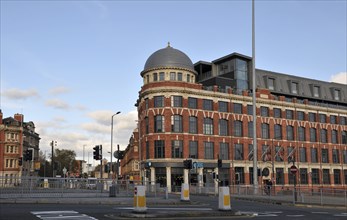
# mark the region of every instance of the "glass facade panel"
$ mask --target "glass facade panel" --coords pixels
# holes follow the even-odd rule
[[[219,101],[218,103],[219,107],[219,112],[228,112],[228,103],[223,101]]]
[[[321,137],[321,143],[327,143],[327,130],[325,129],[321,129],[320,135]]]
[[[248,137],[253,137],[253,121],[249,121],[248,124],[248,128],[247,126],[248,132]]]
[[[313,184],[320,184],[319,177],[319,169],[312,169],[311,178],[312,185]]]
[[[314,163],[318,163],[318,156],[317,149],[315,148],[311,148],[311,162]]]
[[[242,121],[234,121],[234,136],[238,137],[242,137],[243,135],[243,125]]]
[[[234,144],[234,160],[242,160],[244,159],[243,144]]]
[[[172,158],[183,158],[183,141],[181,140],[172,140]]]
[[[196,158],[197,160],[198,156],[198,142],[196,141],[189,141],[189,157],[192,158]]]
[[[312,142],[316,142],[317,141],[316,134],[316,129],[314,128],[310,128],[310,141]]]
[[[235,114],[242,114],[242,104],[237,103],[233,103],[234,111]]]
[[[335,169],[333,170],[334,174],[334,184],[341,184],[341,170],[337,169]]]
[[[322,158],[322,163],[329,163],[328,149],[322,149],[321,152],[322,156],[321,154]]]
[[[294,119],[294,111],[292,110],[286,110],[286,119]]]
[[[339,150],[337,149],[333,149],[332,152],[332,157],[333,163],[339,163]]]
[[[298,140],[301,141],[306,141],[305,134],[305,127],[298,127]]]
[[[156,140],[154,141],[155,153],[155,158],[165,158],[165,144],[164,140]]]
[[[195,109],[197,109],[197,98],[188,97],[188,108]]]
[[[301,184],[308,184],[308,176],[307,169],[305,168],[300,168],[300,178]]]
[[[203,102],[203,108],[204,110],[208,110],[212,111],[213,109],[213,101],[211,100],[204,99]]]
[[[287,135],[287,140],[294,140],[294,128],[295,127],[288,125],[286,129]]]
[[[273,109],[274,113],[274,117],[277,118],[281,118],[282,116],[282,110],[278,108],[275,108]]]
[[[211,118],[204,118],[203,131],[204,134],[209,135],[213,135],[213,119]]]
[[[265,139],[269,139],[269,135],[270,131],[269,130],[269,124],[263,123],[261,124],[262,132],[262,138]]]
[[[154,132],[157,133],[165,132],[164,120],[164,116],[160,115],[156,115],[154,118],[155,122],[154,120]]]
[[[300,160],[300,162],[307,162],[306,152],[306,148],[302,147],[301,146],[299,152],[300,156],[299,154]]]
[[[228,160],[229,158],[229,144],[227,143],[222,143],[221,141],[220,145],[219,154],[219,158],[223,160]]]
[[[305,116],[304,118],[305,114],[305,113],[301,111],[298,111],[297,114],[297,120],[304,121],[305,120]]]
[[[323,169],[323,184],[330,184],[330,180],[329,169]]]
[[[310,122],[316,122],[316,113],[314,113],[310,112],[308,116]]]
[[[219,122],[219,135],[222,136],[227,136],[228,134],[228,121],[224,119],[220,119]]]
[[[197,134],[198,129],[197,118],[198,117],[190,116],[189,117],[189,133],[196,134]]]
[[[172,132],[183,132],[183,120],[181,115],[173,115],[171,118],[172,122],[171,129],[172,127]]]
[[[332,130],[331,133],[331,141],[333,144],[337,144],[338,142],[338,131],[336,130]]]
[[[172,96],[172,100],[171,101],[173,102],[171,103],[173,107],[182,107],[182,96]]]
[[[154,107],[156,108],[160,107],[164,107],[164,96],[154,96]]]
[[[204,142],[205,154],[205,159],[214,159],[214,143],[212,142]]]
[[[269,108],[267,107],[261,106],[261,116],[265,117],[269,117]]]
[[[282,126],[279,124],[275,124],[274,127],[274,139],[280,140],[281,138],[282,140]]]

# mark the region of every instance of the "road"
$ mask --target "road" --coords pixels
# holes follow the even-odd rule
[[[118,219],[119,213],[132,213],[132,207],[128,205],[124,205],[120,206],[104,204],[18,204],[0,204],[0,219],[7,220],[15,220],[24,219],[28,220],[41,219],[61,219],[65,220],[69,219],[80,220],[103,220]],[[231,199],[232,209],[240,211],[244,213],[255,213],[252,218],[261,219],[313,219],[317,220],[336,219],[347,219],[347,211],[339,209],[331,209],[316,207],[303,207],[288,205],[279,205],[257,202],[238,200]],[[196,213],[207,213],[212,211],[218,209],[218,197],[208,196],[191,196],[191,201],[199,201],[201,205],[196,206],[185,205],[181,206],[173,205],[160,205],[148,207],[148,214],[155,213],[175,213],[179,212]],[[180,219],[230,219],[230,216],[214,216],[210,217],[206,215],[197,217],[191,216]],[[231,219],[245,219],[245,217],[237,217],[235,216]],[[177,216],[175,219],[179,219]]]

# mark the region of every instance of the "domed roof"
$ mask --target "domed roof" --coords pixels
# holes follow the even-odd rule
[[[144,67],[144,71],[154,68],[173,67],[183,68],[188,69],[194,71],[194,66],[190,58],[184,53],[179,50],[172,48],[169,43],[168,46],[153,53],[147,60]]]

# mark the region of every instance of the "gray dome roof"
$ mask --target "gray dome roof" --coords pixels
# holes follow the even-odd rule
[[[184,53],[179,50],[172,48],[169,44],[167,47],[159,50],[153,53],[147,60],[144,67],[144,71],[154,68],[171,67],[175,67],[189,69],[193,71],[194,71],[194,66],[190,58]]]

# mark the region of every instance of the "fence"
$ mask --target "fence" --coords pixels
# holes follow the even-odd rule
[[[107,197],[112,195],[113,196],[132,197],[136,185],[140,184],[139,182],[125,181],[120,180],[117,183],[110,179],[100,179],[92,178],[88,179],[78,178],[52,178],[32,177],[24,177],[17,179],[2,179],[0,176],[0,198],[36,198],[73,197],[77,198],[86,197]],[[165,188],[161,187],[157,184],[153,184],[150,182],[146,182],[146,196],[150,197],[165,196]],[[112,192],[112,186],[115,187],[115,192]]]
[[[0,198],[27,198],[72,197],[78,198],[79,197],[106,197],[111,196],[113,186],[115,191],[113,196],[128,197],[132,197],[134,192],[134,187],[143,183],[146,187],[146,197],[165,197],[167,192],[167,188],[153,182],[140,182],[119,180],[116,184],[115,180],[90,178],[86,179],[80,178],[54,178],[32,177],[28,176],[17,179],[2,179],[0,176]],[[230,187],[230,193],[232,197],[245,198],[249,198],[273,202],[285,202],[294,203],[322,205],[343,206],[347,208],[347,190],[319,188],[314,189],[307,187],[298,187],[294,190],[294,186],[289,186],[279,190],[274,188],[271,189],[259,187],[256,191],[252,185],[234,185]],[[199,186],[192,184],[190,187],[190,193],[198,195],[218,195],[218,188],[214,187]],[[179,193],[182,190],[180,186],[171,187],[171,191]]]
[[[238,185],[236,186],[231,186],[230,191],[232,196],[236,196],[241,198],[245,198],[249,197],[276,202],[287,202],[295,204],[305,204],[338,206],[345,206],[347,209],[347,190],[335,189],[329,188],[314,188],[300,186],[295,188],[295,190],[293,186],[287,186],[279,190],[274,188],[259,187],[256,191],[252,185],[245,186],[243,185]]]

